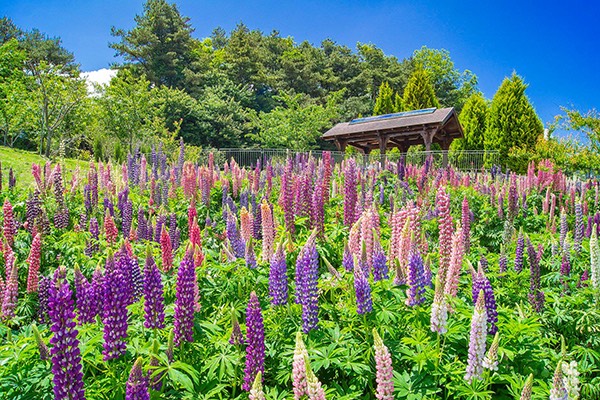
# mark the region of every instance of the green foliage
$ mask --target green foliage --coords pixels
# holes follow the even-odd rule
[[[464,138],[453,141],[453,148],[457,150],[484,150],[484,142],[488,110],[488,105],[481,93],[478,92],[471,95],[466,102],[462,111],[460,114],[459,119],[464,131]]]
[[[509,78],[505,78],[495,95],[491,103],[487,120],[487,126],[485,138],[485,149],[498,150],[502,159],[506,158],[512,149],[528,152],[534,149],[539,136],[543,134],[543,125],[525,93],[527,86],[521,77],[515,73]],[[518,172],[523,172],[522,165],[512,165],[507,165]]]
[[[397,111],[396,106],[397,93],[395,94],[387,82],[383,82],[380,86],[378,95],[376,99],[375,106],[373,111],[373,115],[378,115],[389,114]]]
[[[418,69],[411,76],[405,88],[402,103],[405,111],[415,110],[441,106],[435,94],[434,89],[431,83],[429,73],[423,69]]]

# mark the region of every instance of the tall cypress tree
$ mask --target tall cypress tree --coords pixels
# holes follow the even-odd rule
[[[464,134],[464,138],[453,142],[455,149],[466,150],[484,150],[484,141],[486,129],[486,122],[488,114],[488,106],[487,102],[481,93],[476,92],[468,98],[460,114],[459,119],[463,128]]]
[[[534,150],[538,138],[543,132],[543,125],[525,93],[527,86],[521,77],[513,73],[510,78],[505,78],[494,96],[489,109],[484,145],[486,150],[499,150],[501,159],[506,158],[511,148],[516,147],[528,150]]]
[[[382,115],[391,113],[395,112],[394,97],[394,93],[388,82],[384,81],[379,87],[379,91],[374,108],[373,113],[375,115]]]
[[[410,78],[405,88],[402,103],[404,110],[415,110],[433,107],[440,107],[440,104],[437,98],[432,84],[431,84],[428,72],[422,69],[417,69]]]

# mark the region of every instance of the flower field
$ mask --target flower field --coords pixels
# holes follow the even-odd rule
[[[31,165],[31,184],[23,184],[5,169],[0,180],[1,220],[0,291],[0,398],[15,399],[600,399],[600,213],[598,180],[579,181],[568,178],[549,161],[530,166],[527,175],[520,176],[495,169],[470,173],[434,168],[429,159],[422,165],[363,163],[351,158],[336,164],[327,152],[319,159],[305,154],[243,168],[232,160],[217,163],[211,155],[203,165],[185,161],[184,145],[172,161],[158,148],[148,154],[132,153],[123,165],[98,163],[67,173],[60,164]]]

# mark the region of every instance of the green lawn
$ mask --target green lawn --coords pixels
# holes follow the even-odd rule
[[[7,186],[9,168],[13,168],[15,174],[17,179],[17,185],[22,187],[31,185],[33,182],[33,177],[31,174],[31,167],[33,163],[45,165],[47,159],[35,153],[6,147],[0,146],[0,161],[2,165],[3,180],[3,184]],[[53,161],[60,160],[64,170],[66,177],[79,166],[81,171],[85,171],[89,165],[87,161],[71,159],[57,159]]]

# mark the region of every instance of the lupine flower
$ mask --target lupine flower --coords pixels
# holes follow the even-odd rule
[[[268,262],[271,258],[273,254],[273,244],[275,237],[274,227],[273,222],[273,214],[270,206],[266,200],[263,201],[260,207],[261,208],[262,240],[262,256],[263,262]]]
[[[94,295],[95,299],[93,310],[94,314],[94,318],[98,315],[102,315],[103,306],[104,288],[104,276],[100,265],[98,265],[92,275],[92,279],[91,284],[92,288],[91,291]]]
[[[372,311],[372,305],[371,288],[368,279],[368,267],[366,257],[366,251],[363,243],[363,253],[359,262],[355,262],[354,277],[354,286],[357,305],[357,313],[361,315]]]
[[[462,212],[461,223],[464,237],[463,241],[465,249],[465,253],[468,253],[470,249],[470,232],[471,216],[471,212],[469,208],[469,203],[465,194],[462,204]]]
[[[256,254],[255,253],[251,238],[247,241],[245,251],[245,256],[246,266],[251,269],[255,269],[257,266]]]
[[[325,189],[324,187],[325,183],[323,179],[318,179],[314,186],[314,190],[312,194],[311,205],[310,209],[311,225],[312,229],[316,229],[321,235],[324,231],[324,215],[325,193]]]
[[[549,399],[552,400],[568,400],[568,394],[564,384],[563,378],[562,367],[562,361],[559,361],[555,370],[551,387]]]
[[[351,158],[345,161],[344,182],[344,224],[347,226],[352,226],[356,220],[355,208],[357,203],[357,177],[356,164],[355,159]]]
[[[568,256],[565,253],[562,258],[560,272],[563,277],[567,277],[570,275],[571,267]]]
[[[342,261],[342,265],[343,265],[345,270],[351,273],[354,269],[354,258],[352,253],[350,250],[347,242],[345,242],[344,245],[344,249]]]
[[[35,324],[32,324],[32,329],[40,355],[40,359],[42,360],[46,360],[50,359],[50,351],[47,345],[43,339],[42,338]]]
[[[253,227],[252,214],[249,213],[245,206],[240,211],[240,232],[243,240],[246,241],[252,236]]]
[[[569,364],[564,360],[561,365],[563,376],[563,380],[568,397],[568,399],[572,399],[575,400],[579,398],[580,391],[579,382],[579,372],[577,369],[577,362],[572,360]]]
[[[473,277],[472,293],[473,299],[473,304],[477,303],[479,293],[483,293],[486,310],[487,320],[489,324],[488,331],[489,334],[493,334],[497,333],[497,325],[498,318],[497,307],[494,294],[493,289],[489,280],[485,275],[481,266],[481,264],[478,271]]]
[[[295,400],[299,400],[308,394],[307,390],[306,369],[305,362],[308,358],[308,354],[302,338],[302,332],[298,331],[296,337],[295,347],[292,366],[292,379],[294,395]]]
[[[7,277],[3,293],[1,312],[1,315],[6,318],[10,318],[14,317],[14,311],[16,307],[18,299],[18,273],[17,266],[14,259],[14,256],[11,256],[12,259],[9,262],[7,259]]]
[[[9,246],[12,247],[14,243],[14,237],[16,233],[16,226],[14,218],[13,209],[12,205],[8,199],[9,198],[5,198],[3,206],[3,219],[4,217],[3,226],[3,230],[4,238]]]
[[[164,298],[163,285],[160,273],[152,255],[150,247],[147,248],[144,272],[144,303],[145,319],[144,326],[149,329],[162,329],[164,326]]]
[[[375,282],[385,279],[389,278],[387,259],[386,255],[382,247],[378,237],[374,234],[375,238],[373,260],[373,276]]]
[[[314,232],[309,238],[299,254],[296,263],[296,302],[302,305],[303,332],[307,333],[318,326],[318,292],[317,288],[318,280],[318,269],[319,265]]]
[[[474,379],[481,379],[483,371],[483,362],[486,351],[486,336],[487,318],[484,303],[484,297],[483,292],[480,292],[478,298],[473,314],[471,325],[467,366],[466,373],[464,379],[470,382]]]
[[[539,260],[537,256],[537,253],[532,244],[529,238],[527,238],[527,245],[528,259],[530,266],[530,290],[528,295],[530,303],[536,312],[540,313],[543,311],[545,299],[544,297],[544,293],[541,289]]]
[[[242,387],[244,390],[249,391],[258,373],[264,373],[265,346],[265,342],[263,319],[259,301],[254,290],[250,295],[246,313],[247,342],[246,353],[246,361],[244,373],[244,383]]]
[[[281,189],[282,203],[281,203],[284,215],[286,230],[293,235],[295,232],[295,218],[293,206],[294,201],[293,184],[293,172],[292,159],[288,158],[281,180]]]
[[[229,241],[233,249],[234,253],[237,258],[244,258],[245,254],[245,245],[242,239],[239,231],[237,225],[236,219],[233,213],[228,213],[226,227],[226,234]]]
[[[521,272],[523,267],[523,262],[524,248],[525,242],[523,234],[522,229],[520,229],[517,241],[516,248],[515,257],[514,268],[516,272]]]
[[[594,224],[590,238],[590,260],[591,282],[593,287],[596,288],[600,287],[600,247],[598,242],[597,233],[597,226],[598,225]]]
[[[408,270],[408,283],[406,304],[412,307],[421,304],[425,301],[424,295],[425,291],[424,264],[421,256],[417,247],[414,246],[409,257]]]
[[[443,283],[445,283],[446,273],[450,265],[453,244],[452,233],[452,218],[450,214],[450,197],[446,192],[443,186],[438,193],[437,200],[437,207],[439,218],[439,251],[440,257],[438,273],[441,278]]]
[[[30,252],[27,262],[29,268],[28,273],[27,288],[27,292],[32,293],[37,292],[38,288],[39,274],[40,265],[41,247],[41,236],[39,232],[34,237],[32,241]]]
[[[376,369],[376,383],[377,381],[376,398],[379,400],[394,400],[393,369],[391,356],[388,349],[384,344],[384,343],[374,327],[373,331]]]
[[[180,264],[178,271],[176,289],[176,296],[174,318],[174,343],[178,348],[184,341],[193,342],[193,323],[195,303],[194,287],[195,285],[195,268],[193,258],[193,250],[188,250]]]
[[[508,265],[508,261],[506,253],[504,249],[504,246],[501,246],[501,251],[499,259],[499,272],[500,274],[504,274],[507,270]]]
[[[577,254],[581,251],[581,246],[584,234],[584,225],[582,205],[578,200],[575,205],[575,219],[574,242],[574,249]]]
[[[229,344],[238,346],[244,344],[245,340],[241,330],[241,328],[237,318],[237,314],[235,308],[232,308],[232,331],[229,340]]]
[[[491,371],[498,371],[498,356],[499,338],[499,334],[500,333],[496,332],[492,343],[482,363],[483,367]]]
[[[249,400],[266,400],[265,395],[263,391],[262,382],[262,373],[259,371],[257,374],[249,394]]]
[[[164,226],[163,226],[161,231],[160,238],[162,265],[163,270],[166,272],[170,271],[173,265],[173,261],[172,246],[171,239]]]
[[[126,386],[126,393],[125,400],[150,400],[149,389],[149,384],[147,376],[143,373],[142,368],[142,364],[143,360],[140,356],[135,362],[131,370]]]
[[[105,213],[104,224],[104,228],[107,241],[110,244],[114,244],[116,241],[118,235],[118,231],[115,224],[113,219],[110,215],[109,213]]]
[[[272,299],[271,302],[274,305],[286,305],[288,298],[288,286],[287,269],[286,258],[283,246],[279,244],[273,257],[271,258],[269,276],[269,293]]]
[[[75,315],[71,289],[67,281],[65,267],[61,267],[55,271],[53,284],[49,291],[49,314],[53,335],[50,340],[52,359],[52,368],[55,399],[81,400],[85,398],[80,350],[77,337],[78,333],[74,320]]]
[[[443,334],[447,332],[448,305],[444,293],[444,288],[441,282],[440,283],[439,275],[436,275],[435,282],[435,293],[434,298],[431,309],[431,315],[430,319],[431,331],[439,334]]]
[[[533,378],[533,374],[530,374],[526,380],[523,389],[521,393],[520,400],[530,400],[532,395]]]
[[[463,244],[464,237],[462,233],[462,229],[460,226],[454,234],[452,238],[451,255],[450,261],[445,280],[445,294],[454,297],[457,295],[459,279],[463,261],[464,253],[464,242]],[[438,276],[440,273],[438,269]]]
[[[103,301],[104,346],[103,354],[104,361],[106,361],[118,358],[126,352],[126,342],[128,322],[127,307],[129,303],[130,295],[130,288],[124,278],[122,265],[117,266],[113,255],[109,254],[106,262],[103,292],[104,292]],[[119,257],[119,264],[123,263],[125,257]]]
[[[307,395],[309,400],[326,400],[324,388],[323,390],[321,383],[313,372],[311,368],[309,360],[307,355],[305,355],[306,378],[307,386]]]
[[[96,315],[96,293],[92,290],[94,289],[82,273],[77,265],[75,267],[75,289],[78,323],[81,324],[94,322],[94,319]]]

